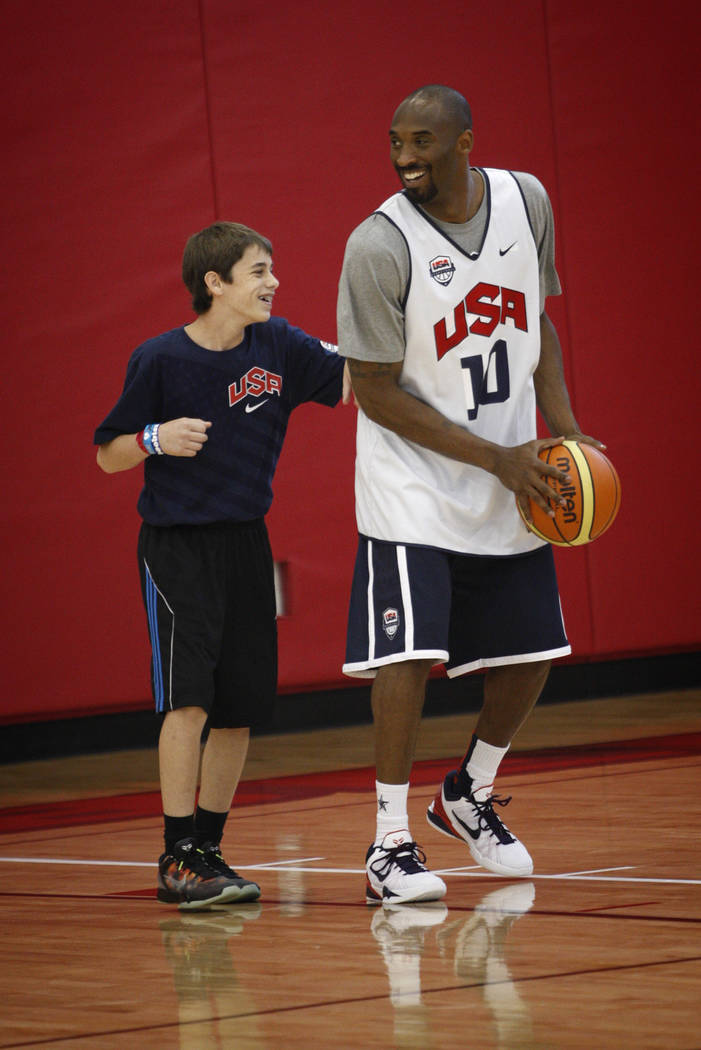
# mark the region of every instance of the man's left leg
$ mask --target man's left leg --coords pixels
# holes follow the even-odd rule
[[[459,769],[447,775],[428,811],[428,820],[436,829],[466,842],[475,861],[491,870],[503,875],[529,875],[534,865],[526,849],[501,822],[494,808],[510,801],[492,794],[495,776],[509,745],[537,702],[547,679],[552,658],[566,655],[571,651],[565,633],[551,548],[546,546],[524,555],[501,558],[460,558],[454,563],[449,674],[462,674],[486,665],[483,703],[474,734]]]
[[[548,676],[550,660],[491,668],[485,675],[483,705],[473,737],[459,769],[447,775],[428,811],[427,818],[436,829],[466,841],[472,856],[481,865],[502,875],[527,875],[533,872],[533,862],[525,847],[498,818],[494,805],[505,806],[510,799],[503,800],[493,793],[493,784],[500,764],[515,734],[525,721],[538,700]]]
[[[547,680],[551,665],[550,659],[530,663],[512,664],[490,668],[485,674],[483,704],[474,734],[479,740],[501,749],[508,748],[516,734],[527,719],[540,696]]]
[[[527,850],[502,822],[495,811],[494,805],[505,806],[511,799],[502,799],[493,793],[493,784],[500,764],[515,734],[525,721],[538,700],[548,676],[550,660],[531,663],[490,668],[485,675],[483,705],[473,737],[459,769],[447,775],[428,811],[427,818],[436,829],[465,841],[474,859],[487,869],[503,875],[527,875],[533,872],[533,862]]]

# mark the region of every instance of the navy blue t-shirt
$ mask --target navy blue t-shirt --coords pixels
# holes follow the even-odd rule
[[[129,360],[124,388],[117,403],[95,432],[94,443],[101,445],[122,434],[138,432],[151,422],[163,423],[183,416],[211,421],[206,444],[194,458],[154,454],[145,460],[145,484],[138,501],[138,511],[146,522],[160,526],[251,520],[265,516],[272,501],[272,482],[292,409],[309,400],[334,407],[341,395],[344,359],[313,337],[279,317],[246,327],[242,344],[230,350],[212,351],[198,346],[180,327],[148,340],[136,349]]]

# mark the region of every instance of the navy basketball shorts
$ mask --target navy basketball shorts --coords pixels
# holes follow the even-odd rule
[[[547,545],[520,556],[488,557],[459,554],[426,547],[408,546],[360,537],[350,600],[346,658],[342,671],[352,677],[373,678],[380,666],[408,660],[431,660],[434,664],[445,663],[448,676],[454,677],[480,668],[545,660],[566,655],[571,651],[564,628],[551,546]]]
[[[234,728],[264,724],[270,719],[276,694],[277,678],[277,634],[273,563],[265,522],[260,519],[250,522],[158,527],[143,523],[138,541],[138,558],[152,652],[151,680],[156,711],[163,712],[196,705],[208,712],[210,728]]]

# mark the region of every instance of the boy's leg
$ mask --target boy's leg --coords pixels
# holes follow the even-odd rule
[[[220,844],[230,807],[244,767],[249,743],[249,727],[234,728],[210,728],[202,759],[201,785],[195,819],[195,837],[207,863],[217,874],[235,883],[239,890],[238,902],[257,899],[261,894],[258,884],[242,877],[223,860]]]
[[[198,847],[195,831],[195,802],[200,762],[201,736],[207,715],[203,709],[191,706],[171,711],[165,716],[159,740],[160,777],[165,829],[166,848],[159,860],[158,899],[164,902],[178,904],[181,909],[197,910],[236,901],[253,899],[259,895],[258,888],[242,879],[233,872],[217,870],[205,852]]]
[[[158,897],[161,901],[178,904],[183,909],[197,909],[255,899],[261,894],[258,885],[243,878],[223,863],[217,841],[200,848],[195,821],[195,802],[200,761],[201,737],[207,715],[201,708],[187,707],[168,713],[164,720],[159,741],[160,776],[166,834],[166,850],[160,859]],[[203,779],[206,783],[204,808],[215,807],[207,816],[219,818],[222,829],[244,764],[248,743],[248,729],[211,731],[202,759]]]
[[[212,680],[214,694],[209,719],[209,730],[202,757],[199,799],[195,815],[195,836],[208,864],[221,875],[237,881],[247,900],[260,896],[260,886],[241,878],[223,859],[220,846],[229,813],[246,761],[251,726],[267,721],[272,713],[276,692],[277,670],[277,636],[273,562],[265,522],[260,520],[226,527],[222,531],[224,552],[217,581],[224,589],[224,603],[217,657]]]
[[[211,729],[202,756],[202,765],[199,806],[204,809],[217,813],[228,813],[245,764],[249,743],[249,727]]]
[[[203,709],[198,707],[185,707],[169,712],[165,715],[159,738],[159,762],[161,791],[164,814],[174,817],[186,817],[194,814],[195,803],[200,763],[201,737],[207,715]]]
[[[160,778],[164,817],[165,851],[159,859],[158,899],[188,909],[205,908],[235,900],[252,899],[259,895],[258,887],[243,880],[233,872],[219,870],[200,847],[196,833],[195,808],[201,753],[201,738],[214,693],[213,678],[225,604],[222,576],[227,564],[226,529],[181,526],[163,529],[142,525],[138,550],[142,589],[152,647],[152,682],[157,711],[165,712],[159,740]],[[222,791],[230,805],[234,781]],[[240,771],[237,766],[232,775],[237,782]]]

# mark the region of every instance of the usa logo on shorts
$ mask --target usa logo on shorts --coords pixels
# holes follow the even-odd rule
[[[393,639],[397,633],[399,626],[399,615],[397,609],[393,608],[387,608],[382,615],[382,623],[383,629],[389,640]]]
[[[429,263],[429,271],[431,276],[439,283],[443,285],[449,285],[455,272],[455,267],[451,258],[447,256],[439,256],[432,259]]]

